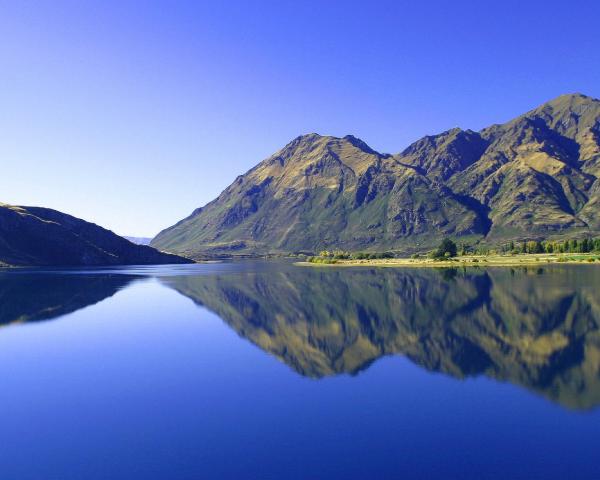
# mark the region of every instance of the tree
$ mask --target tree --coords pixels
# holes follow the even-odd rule
[[[568,253],[577,253],[578,251],[578,241],[575,239],[573,239],[569,241]]]
[[[451,240],[447,238],[444,238],[435,253],[435,258],[454,257],[457,255],[457,247],[455,243]]]
[[[587,253],[591,251],[592,249],[592,243],[591,239],[585,238],[584,238],[580,244],[580,249],[582,253]]]

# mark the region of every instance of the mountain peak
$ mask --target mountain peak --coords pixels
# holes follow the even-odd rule
[[[583,106],[587,106],[594,105],[600,107],[600,100],[594,98],[580,93],[570,93],[561,95],[541,105],[533,110],[535,111],[551,109],[555,111],[577,110]]]
[[[542,121],[551,129],[568,138],[572,139],[586,133],[592,128],[596,128],[600,122],[600,100],[578,93],[571,93],[562,95],[551,100],[509,122],[505,125],[514,125],[524,119],[528,119],[537,122]]]
[[[379,154],[379,153],[374,150],[365,142],[359,138],[352,135],[347,135],[343,137],[343,140],[345,140],[352,144],[354,146],[367,153],[380,155]]]
[[[545,103],[551,103],[563,100],[567,100],[571,101],[575,100],[588,101],[599,101],[593,97],[577,92],[569,93],[560,95],[557,97]]]
[[[416,167],[422,172],[432,177],[446,180],[451,176],[467,168],[481,157],[488,144],[478,133],[471,130],[464,130],[456,127],[438,134],[426,136],[413,143],[397,156],[401,162]]]
[[[301,135],[295,138],[273,156],[279,158],[285,158],[303,151],[314,151],[324,149],[328,149],[332,151],[338,151],[344,148],[355,148],[366,154],[380,156],[385,156],[372,149],[366,142],[352,135],[347,135],[343,137],[339,137],[326,135],[322,135],[315,133],[310,133]]]
[[[314,133],[310,133],[299,135],[300,136],[294,138],[290,143],[311,143],[320,139],[324,137],[323,136],[317,133],[312,132]]]

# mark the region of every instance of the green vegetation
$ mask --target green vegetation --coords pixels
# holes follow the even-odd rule
[[[376,253],[354,252],[349,252],[341,250],[323,251],[317,256],[308,257],[307,261],[314,264],[367,265],[392,266],[430,266],[451,267],[459,265],[512,266],[531,264],[542,262],[577,263],[585,262],[590,263],[600,262],[600,239],[594,239],[590,238],[578,239],[509,242],[496,248],[484,245],[477,245],[471,246],[465,243],[458,245],[450,238],[444,238],[436,249],[428,252],[412,254],[409,258],[389,252]]]
[[[583,254],[600,253],[600,238],[591,238],[559,240],[529,240],[517,242],[512,241],[495,248],[483,245],[477,245],[471,246],[465,243],[458,245],[450,238],[444,238],[436,249],[426,255],[422,253],[416,253],[409,257],[413,260],[424,259],[428,257],[437,260],[448,260],[458,257],[485,257],[471,259],[473,263],[486,262],[486,257],[496,257],[529,254],[555,254],[578,253]],[[342,250],[322,250],[317,256],[308,257],[307,261],[313,263],[332,264],[342,260],[370,260],[402,258],[391,252],[370,253],[360,252],[349,252]],[[587,255],[561,256],[557,261],[563,262],[584,261],[591,262],[600,261],[600,257],[591,257]],[[539,261],[539,257],[532,260]]]
[[[436,259],[451,258],[457,256],[457,245],[453,241],[448,238],[444,238],[438,248],[433,252],[432,257]]]
[[[338,263],[338,260],[361,260],[384,259],[394,258],[394,254],[391,252],[372,252],[368,253],[364,252],[355,252],[353,253],[339,250],[331,251],[325,250],[320,252],[318,256],[308,257],[307,261],[311,263],[328,264],[334,264]]]
[[[534,254],[543,253],[583,253],[600,252],[600,238],[585,238],[581,239],[574,238],[564,240],[526,241],[516,242],[512,241],[507,244],[502,245],[500,249],[501,253],[515,253],[513,254],[526,253]]]
[[[485,245],[483,244],[470,245],[466,243],[461,243],[458,248],[460,256],[473,255],[483,256],[496,255],[512,255],[535,254],[578,254],[600,253],[600,238],[583,237],[585,238],[571,238],[559,240],[526,240],[512,241],[496,246]]]

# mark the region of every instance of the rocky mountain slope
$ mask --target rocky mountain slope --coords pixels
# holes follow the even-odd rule
[[[397,155],[377,153],[362,141],[352,136],[340,138],[312,134],[300,136],[236,180],[216,199],[158,235],[151,243],[155,247],[196,257],[215,255],[315,251],[326,248],[354,250],[421,250],[437,243],[443,235],[466,241],[483,240],[492,244],[508,240],[552,238],[568,235],[588,235],[600,233],[600,101],[580,94],[559,97],[504,124],[491,126],[478,132],[456,129],[420,139]]]
[[[59,266],[102,265],[165,264],[192,263],[188,259],[175,255],[164,253],[148,246],[136,245],[110,231],[96,225],[54,210],[36,207],[20,207],[0,204],[0,264],[24,266],[37,266],[54,265]]]

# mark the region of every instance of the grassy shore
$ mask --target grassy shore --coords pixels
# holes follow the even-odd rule
[[[488,255],[472,255],[458,256],[450,259],[438,260],[424,257],[418,258],[360,259],[326,259],[322,262],[316,263],[305,261],[296,263],[296,265],[318,267],[322,266],[351,267],[357,266],[380,267],[461,267],[465,266],[476,267],[499,266],[513,267],[518,266],[553,264],[595,264],[600,266],[600,254],[542,254]]]

